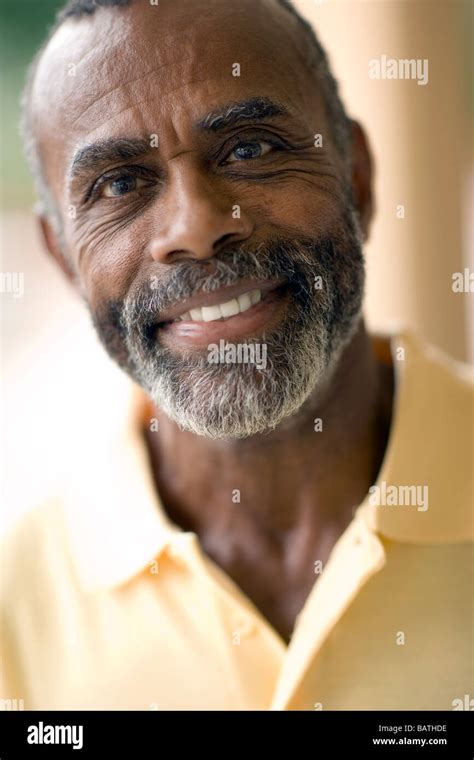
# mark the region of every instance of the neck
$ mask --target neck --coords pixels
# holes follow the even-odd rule
[[[235,539],[237,526],[243,521],[268,534],[292,531],[299,525],[314,526],[345,525],[375,479],[384,454],[389,429],[392,392],[389,371],[378,363],[363,322],[345,350],[326,389],[314,393],[295,416],[270,433],[237,440],[211,440],[181,430],[163,414],[156,413],[160,421],[160,434],[148,434],[151,462],[162,501],[174,522],[187,530],[193,530],[203,539],[220,541],[231,528]]]
[[[297,616],[316,580],[315,560],[325,565],[334,545],[352,518],[354,508],[361,503],[379,471],[385,450],[390,426],[393,387],[392,370],[377,361],[371,342],[362,324],[347,347],[325,388],[316,390],[294,417],[271,433],[242,440],[224,441],[206,439],[181,431],[162,414],[159,435],[148,433],[151,462],[162,504],[172,521],[185,530],[196,533],[202,548],[240,587],[286,641],[290,640]],[[322,420],[322,431],[314,422]]]

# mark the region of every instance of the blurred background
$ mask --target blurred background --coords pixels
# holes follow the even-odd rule
[[[452,292],[453,273],[474,270],[473,249],[474,168],[471,137],[473,133],[472,40],[474,3],[468,0],[295,0],[294,5],[312,22],[327,51],[349,113],[363,123],[371,143],[375,166],[376,215],[366,252],[368,272],[366,315],[370,329],[381,333],[411,328],[460,361],[474,362],[472,294]],[[81,303],[43,252],[33,218],[34,193],[18,135],[19,99],[27,66],[62,3],[58,0],[0,0],[1,211],[0,222],[1,270],[3,274],[1,298],[2,488],[2,528],[46,496],[65,460],[80,455],[75,443],[79,426],[101,414],[105,398],[109,407],[120,403],[126,382],[98,345]],[[412,80],[369,79],[369,61],[384,56],[397,59],[429,59],[429,81],[425,87]],[[22,277],[22,293],[7,289],[5,273]]]

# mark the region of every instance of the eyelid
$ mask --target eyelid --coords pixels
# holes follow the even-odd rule
[[[240,129],[241,131],[227,139],[224,144],[215,151],[212,157],[215,161],[221,155],[225,156],[219,160],[219,164],[224,165],[229,155],[239,144],[249,142],[265,142],[276,148],[285,149],[289,150],[291,147],[287,141],[271,132],[260,128],[248,126]]]
[[[157,179],[155,172],[146,167],[138,165],[124,165],[107,170],[94,181],[88,190],[84,199],[85,204],[86,203],[97,196],[99,190],[105,183],[113,181],[123,176],[147,179],[151,181],[153,179]]]
[[[107,191],[111,184],[117,180],[117,179],[121,179],[125,176],[131,177],[131,175],[123,175],[123,174],[111,180],[109,179],[102,183],[98,189],[100,196],[98,197],[112,198],[117,197],[124,197],[122,196],[114,196],[112,193],[108,194]],[[137,184],[142,181],[146,187],[146,180],[142,177],[137,176],[133,176],[133,178]],[[136,187],[128,193],[123,194],[128,195],[137,190],[141,187]]]
[[[233,163],[239,163],[238,159],[231,159],[231,156],[240,145],[243,145],[255,143],[265,144],[271,148],[274,147],[271,142],[267,140],[253,139],[254,140],[243,141],[235,145],[230,151],[227,155],[227,157],[224,162],[224,164]],[[263,156],[268,154],[272,150],[268,150],[262,155],[256,158],[262,158]]]

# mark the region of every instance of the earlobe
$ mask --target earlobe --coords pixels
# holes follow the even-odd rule
[[[51,221],[44,213],[39,212],[36,216],[44,246],[48,252],[59,266],[70,283],[77,289],[78,286],[76,273],[66,256],[63,252],[61,247],[58,233]]]
[[[366,136],[363,129],[359,123],[353,120],[352,123],[352,189],[354,205],[359,217],[361,229],[364,240],[368,238],[374,207],[372,188],[373,172],[373,164]]]

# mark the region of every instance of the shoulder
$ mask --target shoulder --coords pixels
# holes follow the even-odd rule
[[[27,512],[14,522],[1,539],[2,578],[0,598],[2,607],[10,608],[15,605],[20,594],[24,598],[45,584],[54,572],[60,555],[64,555],[65,532],[63,511],[59,497],[52,496],[41,504]]]
[[[417,335],[402,333],[391,337],[391,354],[395,372],[395,390],[390,438],[382,469],[377,482],[378,488],[400,489],[396,498],[406,498],[409,491],[413,498],[414,491],[424,494],[424,503],[416,510],[408,501],[404,508],[388,509],[381,495],[382,504],[374,507],[374,520],[380,533],[400,541],[442,544],[473,541],[472,498],[474,487],[472,461],[474,457],[473,446],[473,372],[469,366],[455,360]]]

